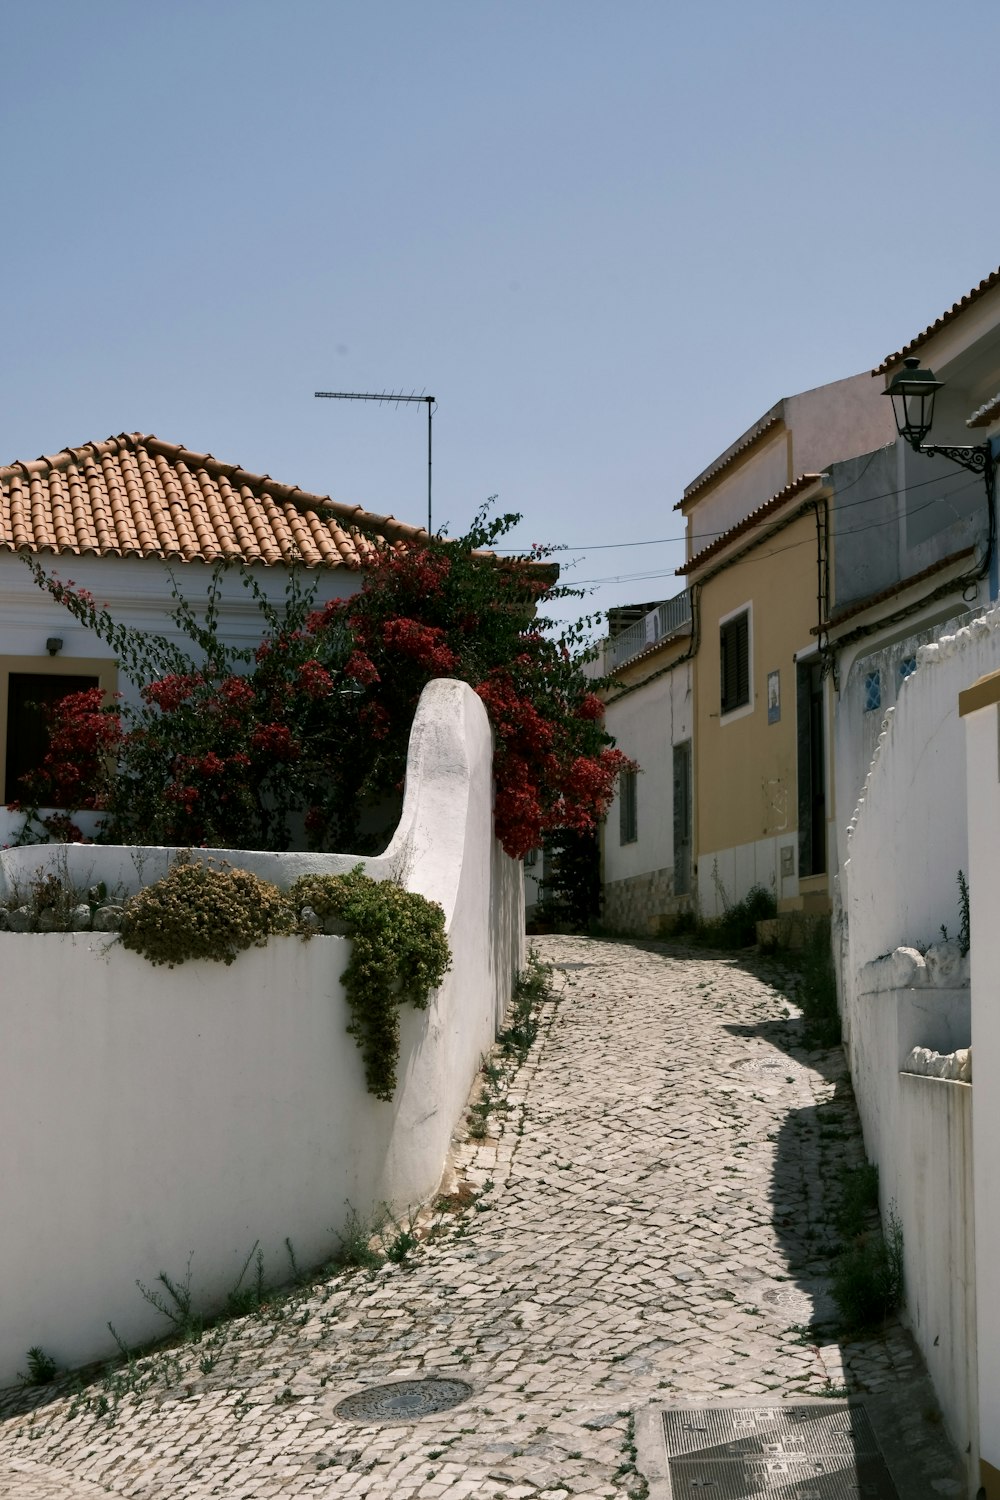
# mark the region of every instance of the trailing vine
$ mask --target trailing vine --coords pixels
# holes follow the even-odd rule
[[[362,1052],[368,1089],[376,1098],[391,1100],[396,1086],[399,1049],[399,1006],[406,1001],[419,1010],[427,1007],[431,991],[440,984],[451,962],[441,906],[393,883],[374,881],[358,866],[345,875],[301,876],[290,888],[289,896],[296,909],[311,908],[321,922],[345,921],[352,939],[351,957],[341,977],[352,1016],[348,1029]]]
[[[127,900],[121,922],[121,943],[153,963],[173,966],[194,958],[232,963],[240,951],[265,944],[272,935],[309,935],[332,922],[341,921],[352,941],[351,956],[341,978],[352,1017],[348,1029],[362,1053],[368,1090],[378,1099],[391,1100],[396,1086],[400,1036],[398,1010],[404,1002],[423,1010],[452,962],[440,905],[390,882],[379,882],[365,875],[360,864],[347,874],[304,876],[295,881],[287,894],[249,871],[193,862],[186,856],[179,858],[167,875]]]

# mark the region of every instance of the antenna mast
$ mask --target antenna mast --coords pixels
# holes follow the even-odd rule
[[[433,396],[397,393],[389,391],[381,393],[359,393],[319,391],[314,393],[315,398],[372,401],[382,404],[424,403],[427,407],[427,533],[432,535],[432,416],[436,400]]]

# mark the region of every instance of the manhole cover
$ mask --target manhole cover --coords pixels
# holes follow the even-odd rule
[[[751,1058],[738,1060],[731,1065],[733,1069],[740,1072],[755,1073],[778,1073],[784,1071],[785,1066],[779,1059],[763,1058]]]
[[[719,1408],[662,1411],[662,1420],[673,1500],[738,1500],[757,1495],[800,1500],[850,1500],[861,1495],[876,1500],[899,1500],[866,1413],[859,1405],[840,1402],[794,1406]]]
[[[374,1387],[350,1395],[336,1405],[336,1414],[349,1420],[403,1423],[452,1408],[472,1394],[472,1387],[463,1381],[440,1378],[403,1380]]]
[[[554,966],[563,970],[578,970],[589,967],[595,966],[593,961],[561,961]]]

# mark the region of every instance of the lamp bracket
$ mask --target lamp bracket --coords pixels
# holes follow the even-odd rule
[[[989,443],[968,446],[922,445],[915,450],[926,456],[942,456],[974,473],[981,474],[989,479],[992,475],[993,469],[992,449]]]

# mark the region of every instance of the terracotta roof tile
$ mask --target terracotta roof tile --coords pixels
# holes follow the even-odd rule
[[[989,426],[1000,419],[1000,391],[977,409],[966,421],[966,426],[971,429]]]
[[[359,569],[383,541],[398,547],[426,536],[425,529],[312,494],[146,434],[130,433],[28,462],[0,467],[0,550],[214,561],[224,558],[271,565],[299,561],[310,567]]]
[[[782,420],[782,413],[777,407],[772,409],[728,449],[725,454],[686,487],[682,499],[674,504],[674,511],[681,510],[689,500],[705,486],[714,481],[717,477]]]
[[[938,331],[956,318],[969,306],[1000,284],[1000,268],[998,268],[952,306],[906,345],[896,352],[885,357],[881,364],[871,372],[874,377],[886,372],[927,341]]]
[[[791,499],[821,479],[822,475],[815,473],[803,473],[738,523],[719,536],[675,571],[679,575],[687,574],[727,546],[733,539],[750,530],[773,513],[779,510]]]

